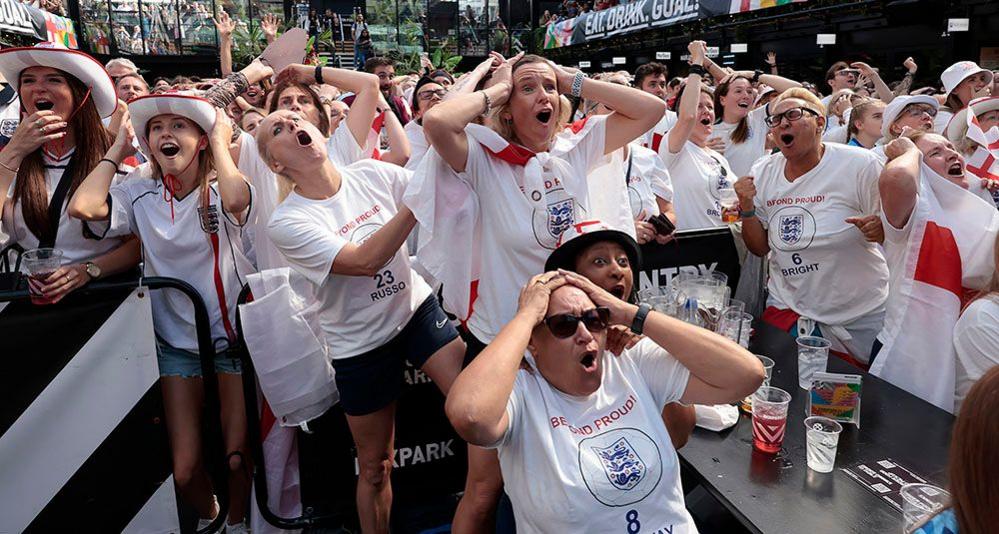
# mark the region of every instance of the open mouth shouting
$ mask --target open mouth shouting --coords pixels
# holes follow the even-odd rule
[[[947,171],[949,176],[959,177],[964,175],[964,168],[963,164],[959,162],[955,162],[955,163],[949,166]]]
[[[54,105],[52,101],[45,99],[37,99],[34,103],[37,110],[49,110],[53,109]]]
[[[751,105],[751,100],[740,100],[737,104],[738,107],[742,109],[749,109]]]
[[[177,155],[180,151],[180,147],[176,143],[170,142],[166,142],[161,144],[159,148],[160,152],[166,157],[171,158]]]
[[[625,286],[622,284],[617,284],[610,289],[609,292],[610,293],[617,298],[623,300],[625,296]]]
[[[580,360],[580,364],[586,372],[592,372],[596,371],[597,367],[598,360],[597,359],[598,353],[595,349],[584,353]]]
[[[544,124],[548,124],[552,117],[553,113],[551,109],[548,109],[541,111],[536,114],[536,119],[540,122]]]
[[[300,146],[306,147],[311,146],[312,142],[311,135],[307,132],[303,130],[299,130],[296,134],[296,138]]]
[[[795,139],[794,135],[789,133],[784,133],[779,136],[779,140],[781,144],[786,148],[790,148],[793,144]]]

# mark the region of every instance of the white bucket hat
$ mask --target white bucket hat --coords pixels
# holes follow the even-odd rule
[[[930,106],[934,109],[939,109],[939,102],[933,97],[926,95],[918,95],[910,96],[906,95],[896,97],[887,105],[883,113],[882,132],[882,136],[886,139],[890,137],[890,127],[897,119],[906,106],[913,104],[925,104]]]
[[[961,110],[952,117],[945,130],[945,135],[952,143],[956,143],[966,137],[967,133],[967,115],[969,108],[976,117],[990,111],[999,109],[999,96],[993,97],[985,97],[972,100],[967,107]]]
[[[949,97],[951,93],[961,82],[970,77],[982,73],[986,73],[989,79],[989,83],[991,83],[993,76],[992,72],[986,69],[981,68],[979,65],[972,61],[961,61],[952,65],[943,71],[940,78],[944,86],[945,94]]]
[[[210,134],[214,127],[216,118],[216,109],[211,102],[190,93],[172,93],[154,94],[137,97],[128,103],[128,109],[134,131],[144,154],[151,157],[151,153],[146,134],[146,129],[148,122],[157,116],[167,114],[179,115],[193,121],[201,127],[206,134]]]
[[[31,67],[50,67],[70,74],[90,89],[92,98],[99,114],[103,118],[111,116],[117,107],[117,98],[113,82],[101,63],[86,53],[65,48],[53,43],[44,42],[32,47],[23,47],[0,50],[0,74],[12,84],[18,86],[22,71]]]

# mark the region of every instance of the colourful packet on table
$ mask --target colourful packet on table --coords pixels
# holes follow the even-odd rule
[[[860,428],[860,409],[862,377],[859,375],[818,372],[813,375],[812,387],[809,392],[808,411],[810,415],[824,416],[842,423],[851,423]]]

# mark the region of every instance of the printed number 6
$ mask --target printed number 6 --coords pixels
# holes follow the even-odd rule
[[[641,524],[638,518],[639,515],[637,510],[632,509],[627,512],[625,517],[627,522],[627,532],[630,534],[638,534],[641,529]]]
[[[377,288],[381,288],[394,283],[395,282],[393,274],[390,270],[387,270],[382,273],[376,273],[373,278],[375,279]]]
[[[793,254],[792,255],[792,260],[795,265],[801,265],[803,260],[801,259],[800,254],[796,253],[795,253]]]

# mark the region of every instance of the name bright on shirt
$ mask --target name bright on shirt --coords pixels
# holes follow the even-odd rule
[[[588,424],[581,427],[576,427],[572,425],[562,416],[556,417],[552,417],[550,421],[552,428],[563,427],[568,428],[571,433],[581,435],[590,435],[596,430],[605,429],[625,415],[631,412],[634,407],[636,400],[633,394],[630,394],[627,400],[620,406],[612,410],[607,414],[595,419],[592,424]]]

